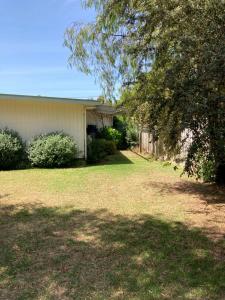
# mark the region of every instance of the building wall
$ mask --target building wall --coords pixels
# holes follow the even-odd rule
[[[97,126],[98,129],[102,128],[104,126],[108,127],[112,127],[113,125],[113,116],[105,114],[101,114],[91,110],[89,111],[87,111],[87,125],[93,125]]]
[[[31,101],[5,100],[0,100],[0,128],[8,127],[9,129],[13,129],[19,132],[19,133],[24,140],[28,141],[37,135],[47,133],[54,131],[62,131],[73,137],[77,144],[80,153],[80,157],[84,157],[85,147],[85,109],[84,105],[68,103],[52,102]]]

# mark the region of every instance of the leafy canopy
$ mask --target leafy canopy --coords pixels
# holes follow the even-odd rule
[[[213,162],[215,177],[218,183],[223,181],[225,164],[225,39],[225,0],[219,0],[85,0],[84,5],[95,8],[97,13],[96,22],[82,26],[75,24],[66,31],[65,45],[71,49],[70,63],[77,66],[82,72],[95,74],[98,78],[107,92],[111,94],[118,83],[122,85],[122,98],[131,115],[135,116],[138,120],[153,129],[157,128],[157,133],[163,140],[167,150],[173,153],[179,152],[181,145],[191,136],[191,142],[187,157],[185,170],[191,175],[198,174],[203,162],[209,160]],[[182,134],[185,129],[188,135]]]

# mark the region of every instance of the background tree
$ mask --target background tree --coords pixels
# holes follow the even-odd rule
[[[97,100],[99,102],[102,104],[105,104],[112,105],[112,100],[110,99],[108,99],[104,96],[102,95],[98,97]]]
[[[122,87],[123,98],[131,113],[135,114],[140,107],[145,108],[144,116],[148,118],[149,128],[157,128],[158,134],[163,140],[168,151],[172,153],[179,152],[181,146],[187,137],[182,137],[181,133],[187,128],[192,137],[192,142],[189,149],[185,167],[185,171],[190,175],[199,175],[199,170],[205,161],[212,162],[215,181],[219,184],[225,184],[225,41],[225,1],[211,0],[88,0],[83,2],[88,7],[95,7],[97,13],[96,22],[82,26],[74,25],[66,31],[65,45],[71,50],[70,63],[86,73],[92,73],[98,76],[107,93],[113,93],[113,88],[120,83]]]

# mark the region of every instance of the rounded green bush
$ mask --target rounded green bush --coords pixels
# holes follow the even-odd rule
[[[28,149],[28,158],[32,166],[36,167],[45,168],[54,168],[67,167],[71,166],[75,163],[77,156],[77,148],[76,144],[72,138],[64,133],[60,133],[56,132],[57,133],[52,133],[44,135],[41,135],[37,137],[29,144]]]
[[[6,170],[13,169],[17,168],[22,161],[23,161],[25,154],[25,147],[23,142],[21,138],[18,133],[12,130],[6,129],[2,129],[4,130],[0,130],[0,169],[2,170]]]
[[[114,142],[112,141],[107,140],[103,139],[93,139],[88,145],[88,155],[87,159],[89,163],[93,163],[98,162],[105,158],[107,155],[111,155],[115,153],[116,151],[116,146]]]
[[[95,163],[100,161],[105,158],[107,154],[105,150],[105,144],[106,140],[102,139],[94,139],[88,143],[87,152],[87,161],[90,163]]]

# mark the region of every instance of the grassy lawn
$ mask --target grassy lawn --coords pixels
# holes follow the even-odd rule
[[[172,167],[159,162],[150,162],[130,152],[124,152],[110,158],[104,165],[54,170],[28,170],[5,172],[0,172],[0,299],[36,299],[40,300],[49,299],[93,299],[97,300],[114,299],[139,300],[164,299],[225,300],[225,192],[208,185],[204,185],[180,176],[180,171],[174,171]]]

